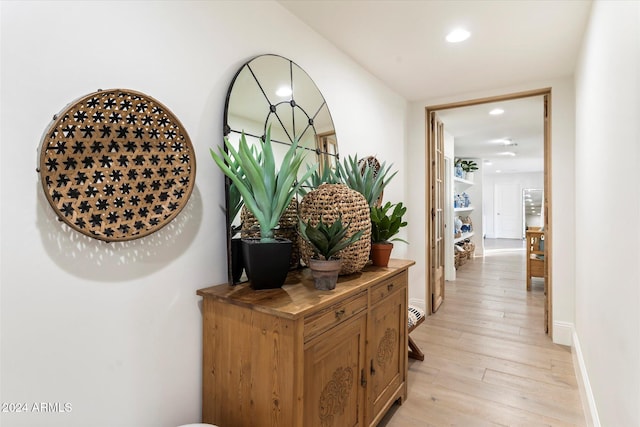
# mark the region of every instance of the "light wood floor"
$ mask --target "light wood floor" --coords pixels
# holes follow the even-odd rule
[[[553,344],[543,330],[543,281],[534,281],[531,293],[525,290],[525,256],[523,251],[497,253],[470,261],[458,269],[456,282],[447,282],[444,304],[436,314],[428,317],[411,335],[425,353],[425,360],[421,362],[409,359],[408,399],[401,405],[395,404],[379,426],[394,427],[425,426],[585,426],[584,415],[573,367],[570,348]]]

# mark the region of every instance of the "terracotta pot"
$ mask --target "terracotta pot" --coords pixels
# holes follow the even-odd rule
[[[319,290],[331,290],[335,289],[342,262],[339,260],[326,260],[310,259],[309,264],[314,280],[315,288]]]
[[[374,266],[380,266],[384,267],[388,266],[388,264],[393,247],[393,243],[372,243],[371,248],[371,259]]]

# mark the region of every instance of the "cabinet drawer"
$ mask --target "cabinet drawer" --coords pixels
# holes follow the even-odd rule
[[[366,309],[367,305],[367,293],[364,291],[356,295],[331,306],[319,312],[312,314],[305,318],[304,325],[304,340],[305,342],[316,336],[322,332],[348,319],[354,315]]]
[[[390,278],[375,286],[371,288],[371,304],[374,305],[383,300],[389,295],[397,291],[402,288],[407,286],[407,275],[403,273]]]

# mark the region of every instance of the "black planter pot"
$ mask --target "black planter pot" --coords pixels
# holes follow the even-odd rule
[[[260,239],[242,239],[242,245],[245,269],[252,288],[256,290],[280,288],[285,282],[289,269],[290,259],[292,248],[292,241],[285,239],[278,239],[273,242],[261,242]]]
[[[244,268],[244,260],[241,239],[231,239],[231,252],[232,256],[231,260],[232,282],[234,284],[239,283],[241,279]]]

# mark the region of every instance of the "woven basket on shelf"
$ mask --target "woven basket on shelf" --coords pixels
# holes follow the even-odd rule
[[[369,207],[364,196],[342,184],[324,184],[305,195],[300,204],[299,215],[300,219],[306,223],[310,221],[313,226],[317,225],[321,214],[323,222],[331,224],[341,215],[343,224],[350,224],[347,235],[348,237],[363,229],[363,236],[356,242],[341,251],[336,256],[343,260],[340,275],[351,274],[362,270],[369,260],[371,245],[371,224]],[[313,254],[313,248],[300,236],[299,241],[303,262],[308,265],[309,260]]]
[[[454,265],[455,269],[457,269],[461,266],[463,261],[462,258],[461,254],[456,252],[454,255]]]
[[[467,253],[467,258],[470,259],[474,257],[475,248],[475,244],[474,243],[469,241],[464,243],[463,247]]]
[[[298,220],[297,213],[298,203],[294,197],[289,205],[279,220],[279,226],[274,232],[274,237],[287,239],[292,242],[292,249],[290,263],[290,269],[298,268],[301,255],[298,240]],[[241,238],[258,238],[261,236],[257,219],[244,205],[241,211],[241,219],[242,223]]]

